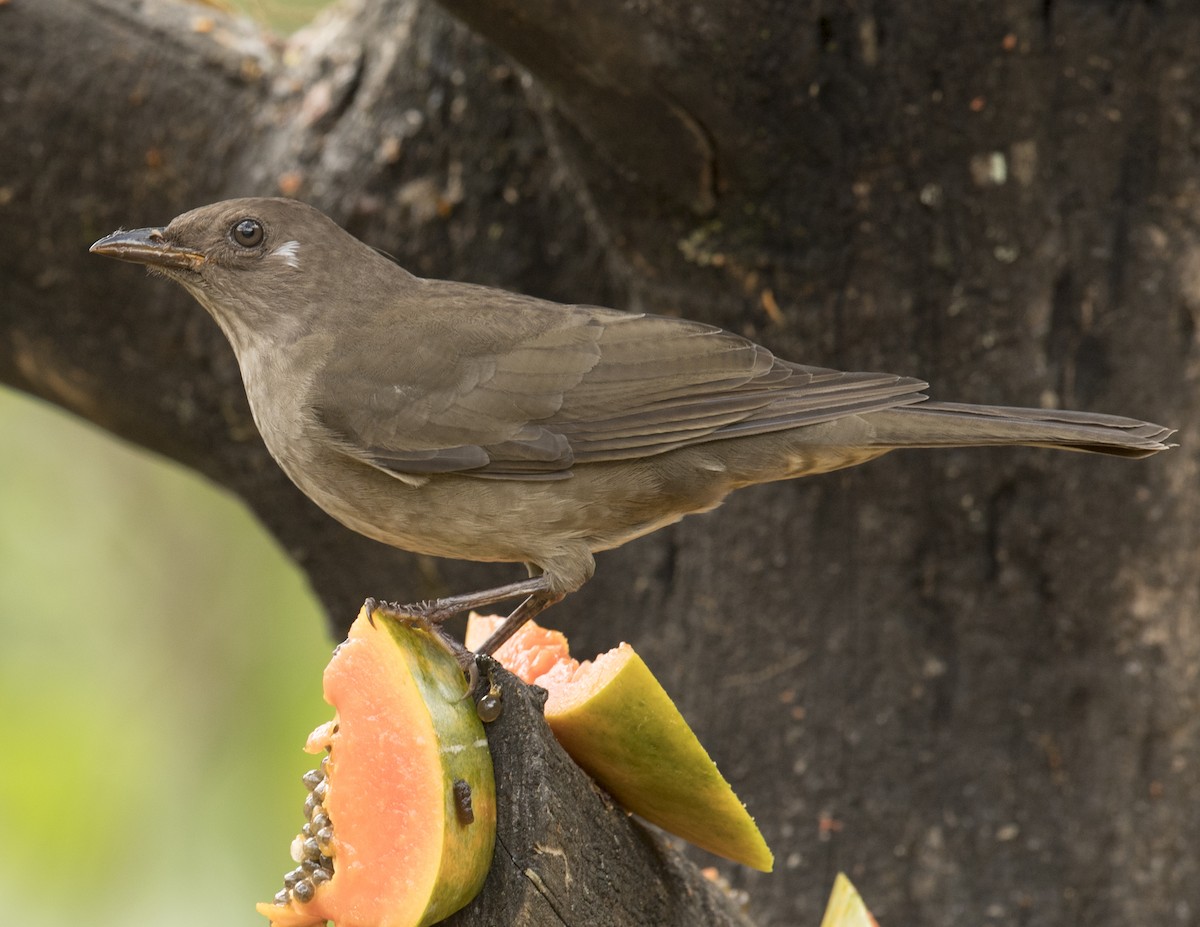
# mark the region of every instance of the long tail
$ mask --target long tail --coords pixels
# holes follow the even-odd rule
[[[886,447],[932,447],[1018,445],[1046,447],[1135,458],[1145,457],[1177,445],[1165,443],[1174,433],[1173,429],[1138,420],[1110,415],[1057,410],[976,405],[928,401],[865,414],[863,418],[875,429],[875,442]]]

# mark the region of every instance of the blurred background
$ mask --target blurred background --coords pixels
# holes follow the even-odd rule
[[[259,922],[252,903],[271,898],[289,864],[288,844],[303,820],[301,775],[313,762],[301,750],[306,733],[331,714],[321,698],[321,672],[332,647],[301,577],[241,503],[178,467],[131,448],[43,404],[0,389],[0,625],[0,704],[6,733],[1,785],[7,809],[0,842],[0,894],[12,923],[25,925],[240,924]]]
[[[321,673],[332,649],[316,605],[299,574],[242,504],[189,471],[135,449],[47,405],[0,387],[0,704],[5,732],[0,784],[6,810],[0,832],[0,891],[8,921],[30,927],[134,925],[265,924],[252,905],[271,898],[291,864],[287,847],[303,820],[301,775],[313,762],[301,751],[307,732],[331,715],[321,696]],[[321,2],[247,2],[246,11],[285,32],[306,23]]]

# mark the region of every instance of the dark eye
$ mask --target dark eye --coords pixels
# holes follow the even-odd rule
[[[233,227],[231,233],[233,240],[242,247],[251,248],[255,247],[263,241],[264,235],[264,229],[258,220],[246,218],[237,222]]]

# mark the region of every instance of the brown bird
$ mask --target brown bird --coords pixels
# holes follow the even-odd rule
[[[519,597],[522,601],[481,651],[492,652],[527,619],[581,587],[594,573],[593,555],[720,504],[732,489],[857,465],[898,448],[1027,445],[1142,458],[1162,450],[1173,431],[1155,424],[1109,415],[927,401],[921,380],[880,373],[842,372],[784,361],[759,344],[709,325],[681,319],[552,302],[481,286],[417,278],[347,233],[322,213],[295,200],[255,198],[216,203],[181,215],[164,228],[118,231],[91,246],[95,253],[141,264],[182,284],[213,316],[235,349],[254,419],[270,452],[294,483],[326,512],[356,532],[406,550],[447,558],[525,563],[531,578],[510,585],[395,609],[437,623],[457,612]]]

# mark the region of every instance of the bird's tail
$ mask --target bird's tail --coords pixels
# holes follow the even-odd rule
[[[1175,430],[1143,421],[1111,415],[1044,409],[989,406],[928,401],[869,413],[864,417],[875,431],[875,442],[885,447],[956,447],[1014,445],[1046,447],[1135,458],[1145,457],[1176,445],[1165,443]]]

